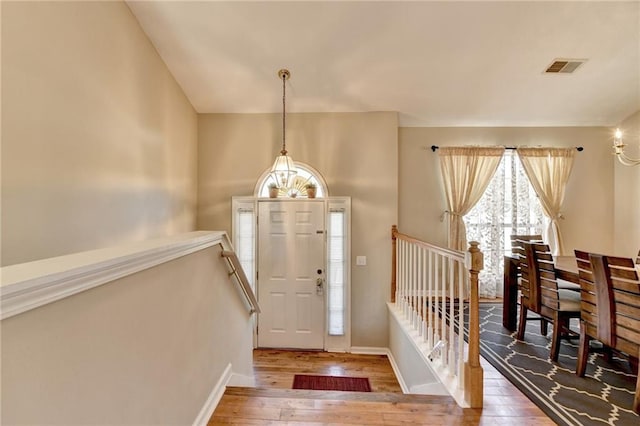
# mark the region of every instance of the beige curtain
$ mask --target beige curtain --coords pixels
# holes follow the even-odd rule
[[[562,255],[564,251],[559,224],[559,219],[563,218],[561,209],[564,198],[566,184],[571,174],[576,148],[518,148],[517,152],[524,169],[534,189],[540,200],[544,213],[550,220],[549,224],[543,235],[551,250],[553,255]]]
[[[504,153],[504,147],[441,147],[438,151],[449,215],[449,225],[448,246],[453,249],[467,251],[466,229],[463,220],[463,216],[468,213],[479,200],[489,184],[497,168]]]

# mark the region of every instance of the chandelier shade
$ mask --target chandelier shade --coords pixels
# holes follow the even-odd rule
[[[276,157],[270,173],[278,188],[290,188],[293,186],[297,173],[294,163],[291,157],[285,154]]]
[[[271,169],[270,175],[279,189],[289,189],[294,185],[297,172],[296,168],[292,159],[288,154],[286,148],[286,80],[288,80],[290,76],[290,72],[286,69],[281,69],[278,73],[278,75],[282,81],[283,94],[282,103],[283,107],[282,114],[282,148],[279,156],[277,156]]]

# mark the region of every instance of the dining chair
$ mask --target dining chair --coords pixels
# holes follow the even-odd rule
[[[580,377],[584,376],[588,357],[588,352],[592,349],[589,343],[591,339],[598,340],[602,345],[602,349],[598,348],[598,351],[604,353],[607,359],[611,359],[611,344],[610,340],[612,324],[613,300],[606,286],[596,287],[592,265],[589,257],[591,253],[580,250],[574,250],[578,270],[581,289],[580,339],[576,373]],[[598,295],[598,290],[603,294]]]
[[[541,315],[540,310],[541,305],[539,295],[539,289],[536,285],[535,278],[530,272],[525,246],[532,241],[541,241],[531,237],[538,237],[527,235],[521,240],[512,240],[512,250],[514,257],[518,257],[518,277],[517,281],[519,293],[518,304],[520,308],[517,335],[517,340],[523,340],[527,321],[540,321],[541,325],[541,335],[546,336],[548,332],[548,327],[549,319]],[[537,314],[534,316],[528,316],[529,313]]]
[[[542,242],[542,236],[538,234],[532,235],[519,235],[515,234],[510,236],[511,246],[511,251],[510,255],[505,255],[503,259],[504,263],[503,276],[502,322],[504,327],[512,331],[517,330],[517,324],[521,275],[520,268],[520,262],[524,257],[524,248],[522,244],[523,241],[529,241],[533,240]],[[543,330],[546,330],[546,323],[542,323]]]
[[[583,376],[585,372],[589,347],[589,342],[593,337],[622,355],[627,355],[633,373],[638,375],[638,359],[640,355],[640,280],[632,258],[599,255],[590,253],[588,257],[592,270],[592,278],[595,290],[595,303],[598,309],[595,331],[589,327],[587,320],[581,318],[579,351],[576,372],[577,376]],[[636,381],[636,388],[632,410],[640,414],[640,375]],[[583,273],[580,280],[582,286],[584,274],[585,287],[587,289],[588,273]],[[580,262],[584,262],[584,253],[576,253],[576,258],[580,254]],[[584,308],[588,308],[587,303],[583,303]],[[590,316],[586,313],[585,318]]]
[[[576,369],[576,373],[580,378],[585,375],[589,352],[601,353],[607,362],[611,362],[613,349],[611,338],[613,327],[613,321],[612,317],[614,312],[613,299],[606,285],[600,281],[596,283],[588,251],[574,250],[578,269],[581,289],[581,304],[580,337]],[[591,340],[599,341],[597,345],[590,345]]]
[[[618,258],[611,256],[604,256],[575,249],[575,254],[579,273],[581,289],[581,306],[580,339],[576,375],[584,376],[587,363],[588,353],[591,348],[589,344],[590,340],[598,340],[604,347],[604,351],[608,357],[612,349],[616,349],[616,301],[617,293],[613,282],[620,283],[609,276],[613,274],[620,275],[621,265],[627,264],[627,268],[623,275],[627,276],[626,292],[621,294],[628,300],[634,300],[639,297],[640,291],[634,287],[634,279],[637,275],[633,268],[633,263],[631,259]],[[637,315],[640,319],[640,305],[636,310]],[[624,312],[629,312],[629,307],[623,307]],[[640,322],[635,330],[640,330]],[[632,364],[635,360],[631,359]],[[633,364],[632,368],[636,368]]]
[[[522,305],[518,333],[518,339],[523,340],[527,320],[526,312],[532,305],[537,304],[539,315],[553,324],[552,343],[549,356],[552,361],[557,361],[559,355],[560,343],[561,338],[576,337],[578,335],[570,330],[570,319],[580,317],[580,294],[575,291],[559,288],[553,257],[548,245],[541,243],[524,243],[527,262],[527,278],[529,282],[529,305]],[[523,270],[523,279],[525,274]]]

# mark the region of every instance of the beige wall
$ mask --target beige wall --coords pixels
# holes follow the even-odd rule
[[[287,147],[294,160],[307,163],[322,173],[327,182],[331,196],[352,196],[352,346],[387,346],[387,316],[385,303],[390,297],[390,228],[397,220],[397,114],[382,113],[331,113],[287,114]],[[199,116],[198,189],[198,228],[205,230],[225,230],[231,234],[231,197],[237,195],[252,195],[257,178],[271,165],[281,146],[281,114],[204,114]],[[356,255],[367,255],[368,266],[355,266]]]
[[[234,374],[252,376],[252,325],[248,311],[237,288],[228,277],[220,246],[214,246],[7,319],[2,321],[2,424],[77,425],[83,424],[124,425],[192,424],[227,366],[232,362]]]
[[[597,251],[609,251],[613,249],[614,240],[613,235],[613,166],[611,154],[609,129],[598,127],[573,127],[569,128],[399,128],[399,226],[401,231],[440,245],[446,245],[446,225],[439,219],[446,207],[442,186],[437,154],[428,149],[432,145],[445,146],[456,145],[561,146],[584,146],[584,151],[577,153],[572,174],[567,185],[563,212],[566,219],[560,223],[567,251],[576,248]]]
[[[192,230],[195,226],[197,132],[196,113],[124,2],[2,2],[2,264],[6,265]]]
[[[623,165],[614,159],[615,201],[615,255],[635,257],[640,249],[640,165],[631,167]],[[622,141],[626,144],[625,153],[632,158],[640,158],[640,110],[621,123],[619,127],[624,132]],[[607,141],[611,141],[611,132]]]

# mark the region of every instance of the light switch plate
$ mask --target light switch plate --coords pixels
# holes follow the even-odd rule
[[[356,265],[359,266],[366,266],[367,262],[367,260],[366,256],[356,256]]]

